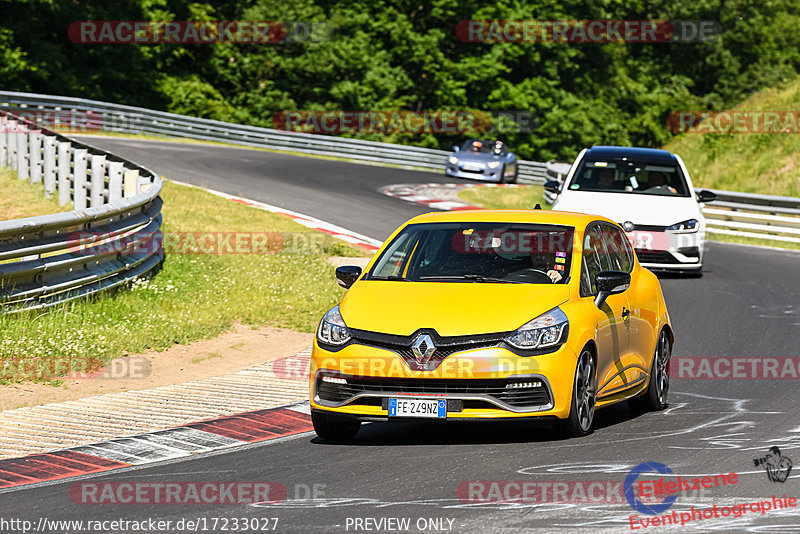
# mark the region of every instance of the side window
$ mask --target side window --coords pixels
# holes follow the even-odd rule
[[[631,272],[634,264],[634,253],[629,239],[625,232],[614,227],[614,230],[617,235],[617,239],[621,249],[621,270],[625,272]]]
[[[383,254],[372,271],[371,276],[379,277],[396,276],[400,276],[404,266],[417,241],[418,232],[412,231],[405,231],[395,238],[395,240]]]
[[[582,263],[580,285],[580,296],[583,297],[589,296],[593,294],[591,277],[589,273],[588,266],[588,262],[586,261],[586,257],[584,254],[584,260]]]
[[[613,269],[624,272],[630,272],[633,261],[632,255],[629,254],[629,244],[626,236],[622,231],[617,228],[607,224],[602,224],[602,231],[606,249]]]
[[[595,279],[598,272],[609,270],[613,270],[606,252],[601,234],[597,225],[593,225],[585,232],[583,247],[583,260],[581,286],[581,296],[588,296],[596,293],[596,288]]]

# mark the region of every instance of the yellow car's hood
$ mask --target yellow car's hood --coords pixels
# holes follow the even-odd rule
[[[421,328],[432,328],[441,336],[451,336],[512,331],[539,315],[569,300],[569,286],[562,284],[463,283],[383,281],[362,280],[353,285],[340,304],[340,313],[349,328],[400,335],[409,335]]]

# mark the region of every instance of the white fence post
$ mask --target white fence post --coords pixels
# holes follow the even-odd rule
[[[122,181],[124,168],[124,164],[121,162],[109,162],[109,183],[108,187],[109,193],[109,202],[114,202],[122,199]]]
[[[19,180],[26,179],[29,177],[28,156],[28,135],[23,131],[18,130],[25,127],[19,123],[16,136],[17,144],[17,164],[16,166]]]
[[[91,155],[91,181],[90,206],[93,207],[99,206],[105,203],[104,193],[105,185],[106,163],[106,155]]]
[[[8,138],[7,134],[8,124],[8,118],[4,115],[0,115],[0,166],[6,166],[8,146]]]
[[[125,170],[124,175],[124,197],[127,198],[135,196],[138,192],[137,185],[139,176],[139,172],[136,168],[132,170]]]
[[[31,131],[29,135],[29,153],[30,175],[30,180],[32,184],[41,183],[42,179],[42,134],[36,131]]]
[[[58,149],[57,176],[58,198],[58,202],[61,207],[70,201],[71,193],[71,185],[70,181],[71,165],[71,143],[67,142],[58,142]]]
[[[16,133],[17,123],[15,120],[8,120],[7,125],[8,129],[7,134],[8,143],[7,166],[12,169],[16,168],[17,158],[17,137]]]
[[[44,192],[46,198],[51,198],[55,192],[56,188],[56,138],[51,136],[45,136],[43,142],[43,170]]]
[[[87,177],[87,168],[88,150],[84,149],[74,149],[74,179],[73,183],[74,191],[74,210],[85,209],[87,206],[87,191],[86,187]]]

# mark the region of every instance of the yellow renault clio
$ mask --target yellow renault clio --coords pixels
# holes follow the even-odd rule
[[[669,386],[668,365],[674,336],[658,278],[639,264],[623,229],[609,219],[591,215],[537,210],[475,210],[425,214],[410,220],[392,234],[364,269],[346,265],[335,270],[338,283],[349,289],[339,304],[325,314],[318,327],[310,365],[310,400],[314,429],[320,438],[335,441],[353,439],[363,421],[388,421],[421,418],[449,421],[532,418],[553,418],[568,436],[583,436],[591,431],[595,409],[627,400],[634,408],[657,410],[666,407]]]

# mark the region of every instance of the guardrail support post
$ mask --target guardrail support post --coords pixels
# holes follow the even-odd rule
[[[74,191],[74,210],[86,209],[87,205],[87,191],[86,187],[87,177],[87,170],[88,150],[84,149],[74,149],[74,179],[73,183]]]
[[[17,136],[16,134],[17,122],[13,120],[7,120],[7,142],[8,140],[7,166],[12,169],[16,168],[17,158]]]
[[[55,192],[56,188],[56,137],[45,136],[43,142],[43,170],[44,192],[46,198],[51,198]]]
[[[0,166],[6,166],[8,146],[8,135],[7,137],[8,121],[6,115],[0,115]]]
[[[30,165],[30,180],[32,184],[41,183],[42,179],[42,134],[33,130],[29,135],[29,151],[30,155],[29,159]]]
[[[17,145],[17,164],[16,166],[19,180],[26,179],[29,177],[28,159],[28,137],[24,130],[24,125],[18,125],[18,130],[16,135]],[[23,128],[23,131],[20,131],[19,128]]]
[[[125,170],[124,175],[124,197],[127,198],[135,196],[139,192],[137,187],[139,176],[139,171],[135,169],[133,170]]]
[[[122,199],[122,180],[124,163],[120,162],[109,162],[109,183],[108,187],[109,193],[109,202],[114,202]]]
[[[91,155],[91,182],[90,203],[91,207],[99,206],[105,203],[104,193],[105,187],[106,161],[106,156],[102,155]]]
[[[71,152],[70,148],[71,144],[68,142],[58,142],[57,172],[58,203],[61,207],[70,201],[71,193],[70,175],[71,169]]]

